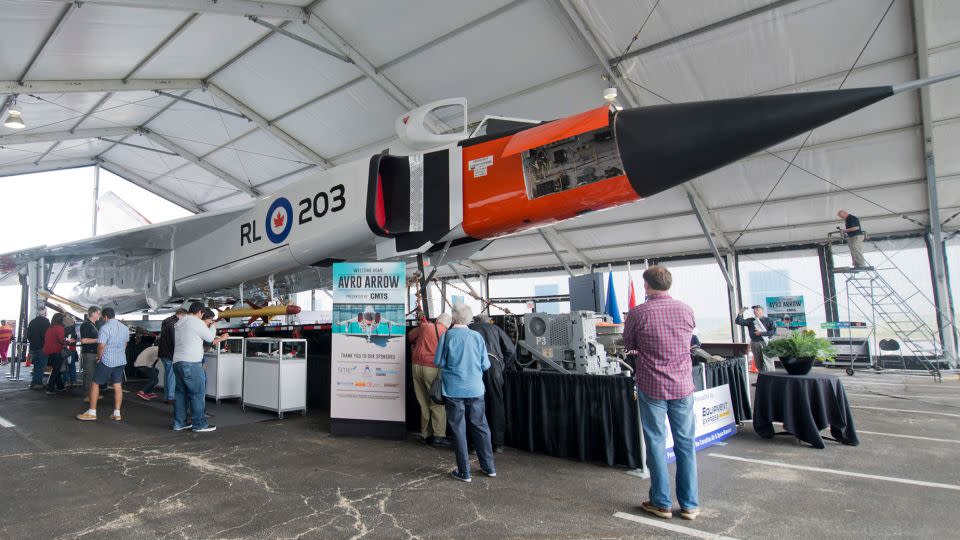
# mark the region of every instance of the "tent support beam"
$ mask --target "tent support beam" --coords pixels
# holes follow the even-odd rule
[[[956,364],[957,354],[954,330],[955,323],[949,308],[950,304],[945,262],[944,244],[941,224],[934,149],[934,134],[931,110],[931,99],[930,86],[920,88],[920,110],[923,129],[921,142],[925,159],[929,216],[929,231],[930,241],[928,245],[934,280],[933,288],[939,331],[945,358],[952,366]],[[920,79],[929,78],[929,55],[927,39],[927,26],[924,2],[920,0],[912,0],[913,27],[917,57],[917,74]]]
[[[339,50],[368,78],[399,104],[407,110],[418,108],[418,104],[355,49],[350,43],[339,35],[336,31],[317,16],[313,15],[307,20],[307,24],[319,35]],[[434,131],[441,133],[451,129],[447,125],[428,116],[426,121]]]
[[[606,80],[617,88],[619,95],[629,107],[636,107],[640,105],[640,100],[620,74],[618,70],[614,70],[608,60],[612,52],[606,44],[599,39],[597,31],[589,22],[584,19],[571,0],[560,0],[558,4],[552,4],[558,6],[560,10],[575,27],[582,41],[592,52],[596,58],[600,67],[604,71]]]
[[[0,136],[0,146],[38,143],[88,139],[106,137],[112,137],[125,136],[137,134],[139,127],[129,126],[124,127],[117,127],[82,129],[70,131],[63,131],[39,133],[12,134]]]
[[[274,25],[255,16],[248,16],[248,19],[257,24],[269,29],[273,32],[284,36],[294,40],[323,53],[346,63],[353,63],[353,61],[348,57],[317,43],[304,38],[277,25]]]
[[[256,125],[305,158],[318,165],[328,169],[334,165],[325,158],[314,151],[242,102],[212,82],[207,88],[211,94],[220,99],[252,121]]]
[[[240,113],[211,105],[182,96],[177,95],[157,90],[159,91],[155,91],[158,95],[170,98],[177,101],[181,101],[187,103],[223,114],[230,115],[245,120],[249,120],[246,116]]]
[[[103,160],[101,164],[102,168],[172,203],[182,207],[194,213],[201,213],[201,208],[193,202],[183,197],[152,183],[147,179],[139,174],[129,169],[118,164]]]
[[[192,13],[172,32],[168,35],[135,66],[131,70],[122,80],[125,83],[150,62],[154,59],[168,46],[194,23],[199,16],[199,13]]]
[[[784,7],[797,1],[798,0],[779,0],[769,4],[747,11],[673,37],[627,53],[623,56],[623,60],[625,60],[657,50],[727,26],[735,23],[779,8]],[[607,62],[611,65],[618,61],[618,58],[612,58]]]
[[[297,6],[250,0],[83,0],[83,3],[125,7],[206,13],[222,15],[243,16],[253,15],[284,20],[303,20],[306,16],[304,10]]]
[[[142,132],[147,138],[160,145],[177,154],[184,159],[220,178],[244,192],[254,197],[258,197],[260,193],[247,183],[231,175],[207,161],[203,160],[185,148],[161,135],[148,129],[144,128]]]
[[[568,253],[576,258],[586,269],[592,265],[592,261],[588,258],[567,238],[553,226],[549,226],[540,229],[541,233],[547,235],[554,244],[562,248]]]
[[[94,164],[96,160],[89,158],[72,158],[70,159],[48,160],[40,164],[35,163],[32,161],[25,163],[11,164],[0,166],[0,178],[4,177],[53,171],[87,167]]]
[[[542,228],[537,230],[541,236],[554,255],[558,260],[561,264],[570,277],[575,277],[575,275],[570,268],[566,262],[561,256],[554,244],[544,231]]]
[[[128,91],[183,90],[201,89],[202,84],[200,79],[129,79],[125,82],[119,79],[102,79],[98,80],[52,80],[36,81],[32,80],[21,82],[14,80],[0,80],[0,93],[14,94],[85,93]]]
[[[721,255],[713,235],[693,195],[688,192],[688,198],[705,237],[716,262],[722,273],[727,284],[728,292],[731,296],[735,288],[735,284],[726,268],[724,259]],[[728,247],[727,252],[731,252]]]

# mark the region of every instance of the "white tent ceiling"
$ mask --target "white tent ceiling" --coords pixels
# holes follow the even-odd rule
[[[98,163],[141,186],[195,211],[222,209],[272,192],[323,167],[365,157],[391,144],[394,118],[415,105],[451,96],[467,96],[473,122],[487,114],[546,119],[561,117],[599,105],[608,67],[627,49],[619,68],[622,99],[641,105],[838,88],[891,84],[918,78],[918,67],[928,61],[930,75],[960,69],[960,1],[923,1],[922,32],[914,32],[914,6],[910,0],[619,0],[412,1],[341,0],[253,2],[242,0],[90,0],[82,2],[0,0],[0,100],[14,93],[29,127],[16,132],[0,126],[0,176]],[[846,208],[861,216],[871,234],[916,231],[929,219],[921,108],[918,93],[906,93],[727,167],[645,201],[557,225],[566,261],[607,261],[707,251],[709,247],[687,197],[690,190],[701,199],[720,242],[743,247],[822,241],[834,225],[836,209]],[[941,210],[946,218],[960,209],[960,80],[934,87],[930,107]],[[483,270],[495,271],[557,265],[542,235],[532,232],[495,242],[474,258]],[[350,64],[297,40],[296,36],[352,59]],[[246,117],[172,99],[170,93]],[[152,152],[117,141],[168,152]]]

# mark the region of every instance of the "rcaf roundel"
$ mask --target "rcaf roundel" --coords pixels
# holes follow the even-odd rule
[[[280,197],[271,204],[266,215],[266,232],[269,239],[272,243],[278,244],[283,242],[287,237],[292,227],[293,211],[290,202],[285,197]]]

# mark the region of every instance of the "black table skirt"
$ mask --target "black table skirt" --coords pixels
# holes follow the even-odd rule
[[[548,373],[505,371],[504,389],[507,418],[506,442],[510,446],[529,451],[593,462],[637,468],[641,466],[640,431],[634,379],[620,376],[571,375]]]
[[[507,419],[506,444],[512,447],[553,456],[638,468],[642,464],[638,411],[633,378],[618,376],[567,375],[545,372],[505,371],[504,384],[505,404]],[[739,423],[752,417],[749,399],[749,381],[742,357],[736,357],[723,362],[695,366],[694,381],[699,391],[705,378],[707,388],[729,384],[735,419]]]
[[[841,443],[856,446],[858,442],[852,415],[844,388],[837,376],[828,374],[791,375],[781,372],[759,374],[756,389],[753,425],[756,432],[764,438],[772,438],[775,434],[773,422],[782,422],[785,430],[801,440],[821,449],[825,447],[820,431],[829,426],[833,437]]]

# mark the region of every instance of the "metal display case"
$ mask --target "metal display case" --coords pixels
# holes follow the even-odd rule
[[[206,388],[206,396],[215,399],[218,404],[221,399],[240,398],[242,395],[243,367],[243,338],[238,336],[228,338],[209,351],[204,354],[205,368],[207,377]]]
[[[283,418],[285,412],[296,411],[306,412],[307,344],[306,339],[268,338],[248,338],[243,340],[242,408],[253,407],[277,412],[279,417]]]

